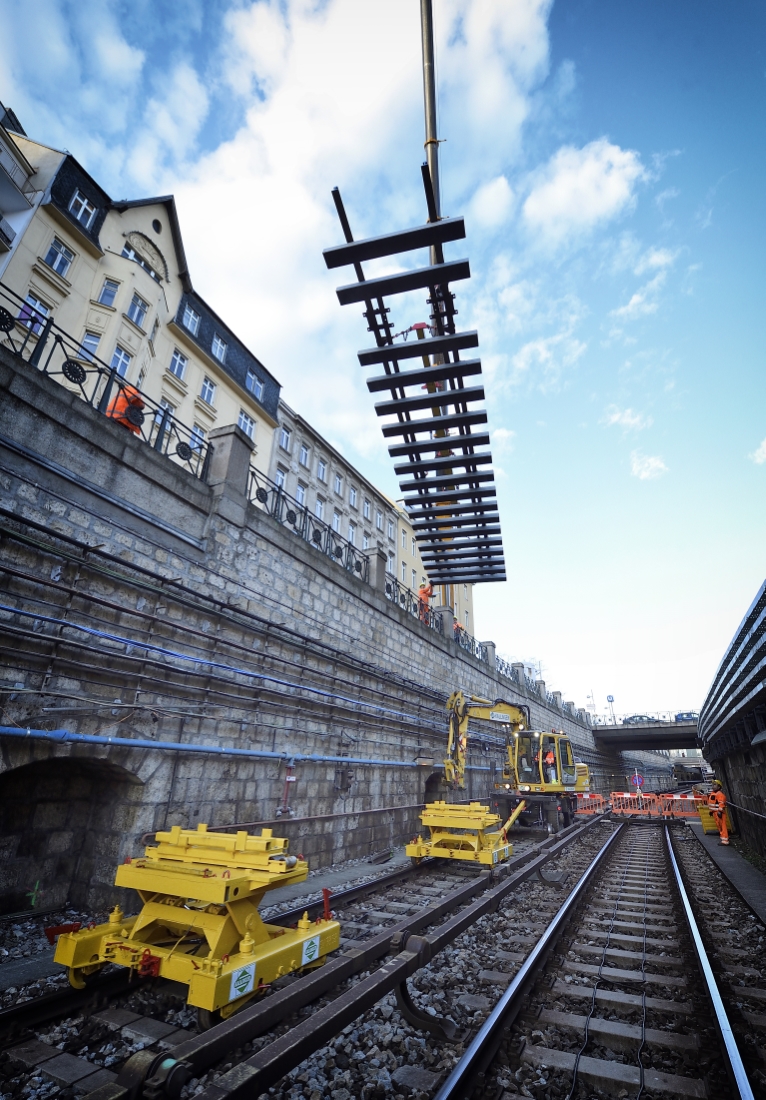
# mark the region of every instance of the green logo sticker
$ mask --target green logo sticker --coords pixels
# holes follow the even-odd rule
[[[239,998],[252,991],[254,987],[256,964],[251,963],[232,972],[230,988],[229,1001]]]
[[[302,965],[313,962],[319,957],[320,937],[316,936],[309,939],[303,942],[302,959]]]

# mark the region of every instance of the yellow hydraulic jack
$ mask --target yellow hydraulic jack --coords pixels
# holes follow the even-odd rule
[[[501,817],[491,812],[489,807],[474,802],[467,806],[437,801],[427,805],[420,815],[421,823],[430,830],[430,840],[425,840],[420,836],[406,846],[406,853],[417,862],[426,857],[435,857],[474,862],[490,866],[506,860],[513,852],[512,844],[508,842],[505,831],[514,821],[516,814],[500,829]]]
[[[127,861],[117,869],[115,885],[137,889],[144,907],[137,916],[125,917],[118,905],[111,911],[108,923],[60,935],[54,959],[68,968],[70,984],[81,989],[88,978],[108,963],[131,968],[141,976],[160,976],[188,985],[188,1003],[197,1007],[202,1027],[228,1017],[279,977],[299,969],[321,965],[325,956],[339,946],[340,925],[331,919],[309,920],[306,913],[294,929],[263,923],[257,907],[268,890],[303,881],[308,875],[308,863],[288,855],[288,840],[273,837],[270,829],[262,829],[261,835],[209,833],[205,824],[192,831],[177,827],[156,834],[157,846],[147,848],[145,857]]]

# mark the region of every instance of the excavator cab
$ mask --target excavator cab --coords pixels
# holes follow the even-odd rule
[[[588,788],[588,769],[583,764],[578,768],[573,756],[571,743],[565,735],[553,732],[549,733],[529,731],[515,733],[508,743],[507,761],[503,769],[503,786],[525,792],[560,793]]]

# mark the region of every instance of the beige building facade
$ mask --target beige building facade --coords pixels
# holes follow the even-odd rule
[[[0,255],[0,281],[12,294],[2,304],[22,317],[35,340],[49,317],[74,340],[82,363],[100,361],[189,428],[191,444],[201,446],[214,428],[237,423],[254,440],[254,466],[267,471],[279,398],[280,384],[192,286],[173,196],[115,203],[72,156],[0,127],[2,149],[16,151],[18,188],[25,211],[5,214],[4,192],[0,190],[0,211],[6,224],[4,239],[8,245]]]

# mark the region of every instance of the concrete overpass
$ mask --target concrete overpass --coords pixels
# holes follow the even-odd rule
[[[686,749],[698,747],[698,728],[697,721],[672,721],[652,720],[647,722],[637,723],[620,723],[612,725],[598,725],[593,727],[593,733],[597,746],[618,750],[655,750]]]

